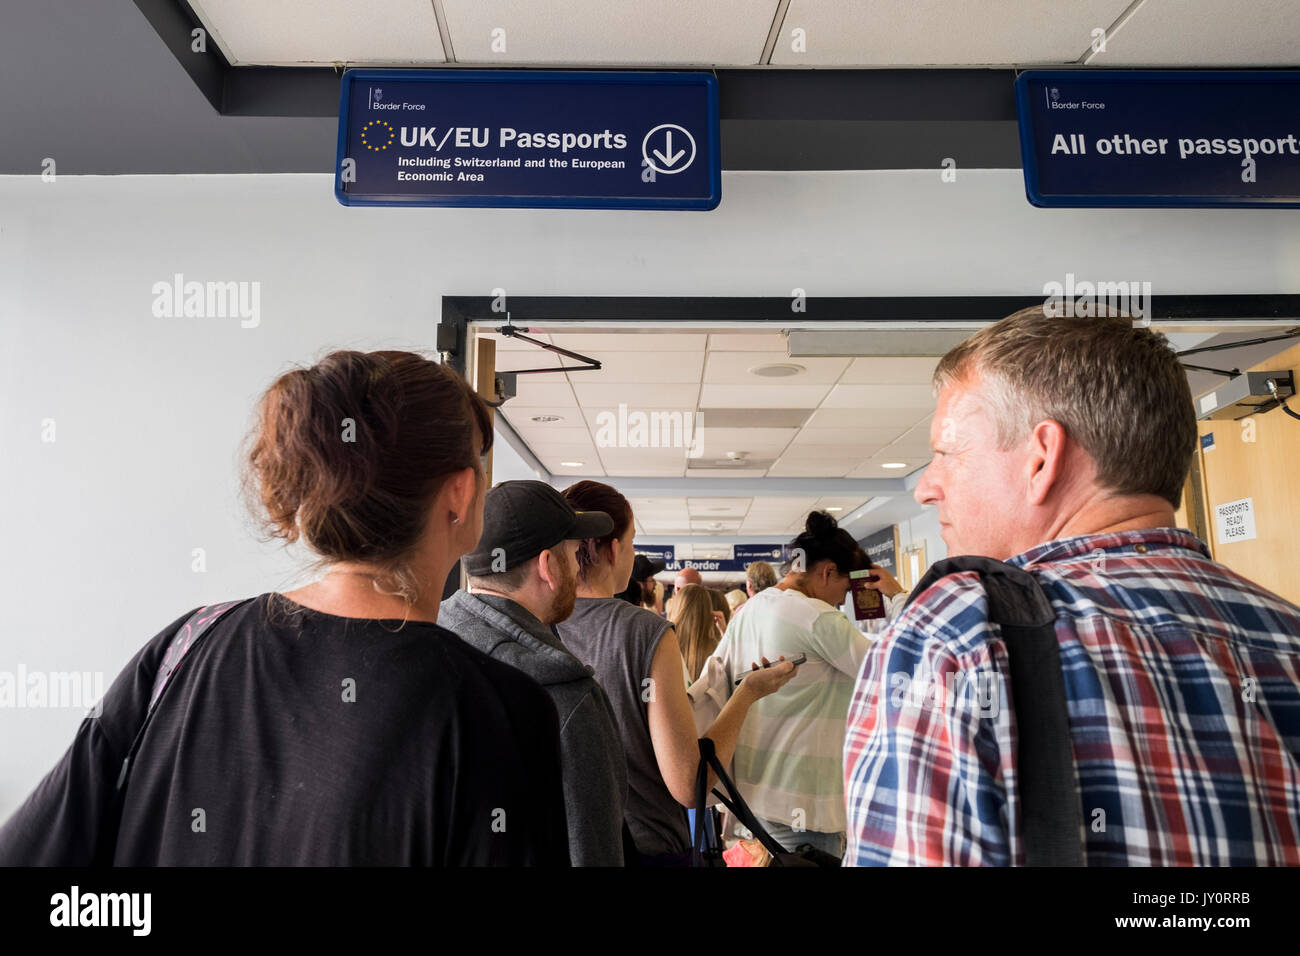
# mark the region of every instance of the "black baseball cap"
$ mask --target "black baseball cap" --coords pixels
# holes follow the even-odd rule
[[[477,577],[511,570],[565,540],[603,537],[614,529],[614,521],[607,513],[598,511],[576,512],[556,489],[544,482],[533,480],[505,481],[488,490],[485,495],[482,534],[476,550],[463,556],[462,561],[466,572]]]
[[[659,573],[665,569],[665,563],[654,561],[642,553],[635,556],[631,580],[636,581],[642,581]]]

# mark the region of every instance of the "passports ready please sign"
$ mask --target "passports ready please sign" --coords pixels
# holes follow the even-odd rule
[[[344,205],[684,209],[707,210],[719,205],[721,190],[716,79],[708,73],[428,70],[349,70],[342,77],[335,195]]]

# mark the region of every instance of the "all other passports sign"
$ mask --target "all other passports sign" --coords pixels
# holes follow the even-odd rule
[[[1231,207],[1300,206],[1300,72],[1273,71],[1034,71],[1022,72],[1015,84],[1026,191],[1031,204],[1045,207]]]
[[[716,79],[707,73],[427,70],[348,70],[342,77],[335,195],[345,205],[709,209],[719,205],[721,190]]]

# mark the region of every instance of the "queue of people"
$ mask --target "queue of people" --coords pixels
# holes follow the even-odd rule
[[[537,480],[487,486],[481,462],[493,439],[487,406],[453,371],[408,352],[339,352],[279,378],[263,397],[248,456],[248,477],[272,535],[313,548],[326,572],[306,587],[183,614],[134,656],[56,766],[0,830],[0,865],[241,865],[322,864],[690,866],[696,857],[690,825],[702,736],[708,736],[762,825],[788,850],[809,845],[851,865],[1025,863],[1008,650],[979,573],[956,570],[908,596],[887,573],[873,576],[889,612],[880,634],[863,634],[839,609],[868,556],[828,513],[810,513],[780,573],[760,562],[748,569],[746,600],[735,607],[686,569],[665,609],[653,576],[663,569],[633,553],[633,507],[613,486],[583,480],[560,492]],[[1162,336],[1118,318],[1052,318],[1028,309],[980,331],[938,363],[932,461],[915,496],[936,508],[950,555],[984,556],[1030,573],[1050,603],[1061,665],[1079,815],[1066,834],[1089,864],[1300,864],[1300,609],[1228,570],[1173,519],[1197,433],[1185,374]],[[701,683],[722,684],[716,716],[698,717]],[[468,586],[443,600],[442,583],[459,561]],[[340,441],[337,422],[355,419],[355,441]],[[946,689],[925,697],[905,690],[927,683]]]

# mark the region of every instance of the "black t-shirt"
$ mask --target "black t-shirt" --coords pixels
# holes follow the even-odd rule
[[[569,865],[556,710],[546,692],[524,673],[487,657],[436,624],[343,618],[309,610],[274,594],[265,594],[228,612],[186,657],[170,681],[131,767],[113,861],[116,865]],[[170,639],[191,615],[187,613],[162,631],[129,663],[104,696],[102,715],[85,718],[69,751],[0,831],[0,865],[90,865],[124,757],[144,719],[153,680]]]

